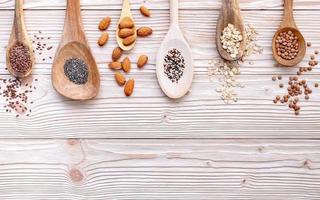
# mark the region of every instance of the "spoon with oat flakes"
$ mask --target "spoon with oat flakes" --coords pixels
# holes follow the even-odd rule
[[[219,18],[217,23],[216,38],[217,49],[221,57],[226,60],[231,61],[239,60],[242,57],[245,50],[245,36],[246,38],[245,29],[241,14],[238,0],[223,0]]]

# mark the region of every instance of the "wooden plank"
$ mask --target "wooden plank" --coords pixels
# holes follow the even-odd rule
[[[66,200],[75,199],[79,200],[92,199],[100,200],[113,199],[121,200],[134,199],[144,200],[151,199],[162,199],[169,200],[184,199],[191,200],[228,199],[243,200],[254,199],[265,200],[270,199],[293,200],[315,200],[320,198],[320,141],[308,140],[201,140],[67,140],[0,140],[0,198],[14,200],[27,199],[31,200],[40,199],[61,199]]]
[[[38,76],[37,90],[33,94],[32,99],[35,103],[29,106],[32,111],[31,116],[16,118],[15,114],[5,113],[5,110],[0,110],[0,138],[63,138],[68,137],[91,138],[319,138],[320,124],[320,97],[319,89],[312,88],[314,93],[308,103],[301,98],[301,116],[295,116],[286,105],[275,105],[272,101],[276,95],[285,94],[285,89],[280,89],[277,83],[272,82],[271,76],[258,76],[240,75],[240,81],[245,83],[247,87],[236,90],[239,94],[239,102],[229,105],[224,104],[215,90],[218,85],[216,78],[211,84],[207,76],[197,75],[191,91],[186,98],[179,101],[171,101],[163,95],[157,83],[154,75],[147,75],[141,71],[132,76],[136,79],[136,89],[132,98],[124,98],[123,89],[117,86],[111,74],[105,72],[102,81],[101,93],[96,100],[85,102],[73,102],[62,98],[55,92],[51,85],[50,76],[46,75]],[[317,76],[308,76],[311,85],[319,80]],[[289,77],[283,76],[284,82]]]
[[[242,9],[283,9],[283,5],[282,1],[276,0],[267,0],[269,1],[261,0],[239,0]],[[215,0],[180,0],[180,9],[220,9],[221,5],[221,1]],[[106,1],[102,0],[81,0],[82,9],[104,9],[106,10],[121,9],[121,1],[115,0],[110,0]],[[49,1],[41,0],[25,0],[25,9],[65,9],[65,0],[53,0]],[[167,0],[134,0],[131,1],[133,9],[138,9],[142,4],[146,5],[152,9],[168,9],[169,5]],[[308,9],[312,10],[320,8],[320,2],[313,0],[296,0],[294,9]],[[14,1],[2,0],[0,2],[0,9],[13,9],[14,5]]]
[[[196,68],[196,73],[207,74],[208,60],[217,60],[219,56],[215,47],[215,27],[218,16],[218,12],[206,11],[206,10],[199,12],[195,10],[181,11],[181,24],[187,38],[191,45],[195,60]],[[244,14],[246,23],[251,24],[256,28],[259,34],[258,43],[263,47],[264,51],[262,55],[256,55],[251,57],[241,66],[243,74],[272,74],[276,73],[295,74],[297,69],[278,68],[274,67],[274,61],[271,54],[271,46],[270,42],[277,27],[280,22],[282,13],[281,11],[245,11]],[[52,60],[47,58],[53,57],[61,36],[63,26],[64,10],[52,11],[33,10],[26,12],[26,22],[29,33],[32,38],[37,35],[39,30],[43,32],[40,37],[44,37],[43,43],[55,47],[49,51],[41,52],[42,56],[37,54],[37,66],[34,72],[36,74],[50,74]],[[168,29],[169,23],[169,15],[168,11],[160,10],[154,11],[154,17],[147,20],[136,11],[135,14],[138,26],[151,26],[154,30],[154,34],[149,38],[141,38],[134,50],[130,52],[130,56],[135,63],[139,55],[148,53],[150,57],[150,63],[154,66],[149,68],[151,73],[154,73],[155,58],[158,48]],[[96,41],[100,34],[97,30],[97,23],[106,13],[102,10],[91,10],[89,11],[83,11],[85,29],[97,62],[104,66],[111,61],[111,55],[112,49],[116,47],[115,36],[116,19],[120,16],[118,11],[112,11],[108,12],[114,21],[109,30],[110,40],[106,47],[102,48],[97,46]],[[313,42],[313,47],[307,50],[309,55],[316,49],[320,49],[320,40],[317,38],[320,33],[320,28],[315,25],[320,23],[320,12],[296,11],[296,17],[297,23],[305,36],[306,40]],[[5,49],[10,33],[13,14],[11,11],[2,11],[4,15],[0,15],[0,39],[0,49]],[[8,73],[4,70],[5,62],[5,56],[0,56],[0,74]],[[305,61],[300,65],[304,66],[310,57],[306,56]],[[312,73],[319,74],[319,69]],[[255,63],[253,65],[248,63]]]

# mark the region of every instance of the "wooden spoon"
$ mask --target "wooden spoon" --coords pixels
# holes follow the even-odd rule
[[[157,56],[156,69],[158,81],[161,88],[166,95],[171,98],[175,99],[183,97],[189,90],[191,86],[193,80],[194,68],[191,50],[180,29],[179,24],[179,0],[170,0],[170,19],[171,23],[170,28],[163,42],[162,43]],[[185,63],[185,69],[183,70],[183,74],[180,79],[176,82],[171,81],[165,73],[164,64],[164,60],[169,51],[175,49],[180,51],[184,59]]]
[[[306,43],[304,38],[300,31],[298,29],[293,16],[293,0],[284,0],[284,17],[282,22],[278,30],[275,34],[272,41],[272,50],[274,59],[280,64],[288,67],[295,66],[300,63],[303,59],[306,53]],[[299,48],[297,56],[294,59],[290,60],[283,59],[282,57],[277,54],[276,41],[277,37],[280,33],[286,31],[292,31],[298,38]]]
[[[14,20],[12,30],[7,49],[6,58],[7,67],[9,71],[13,76],[21,78],[28,76],[32,71],[32,69],[34,65],[34,55],[32,45],[30,41],[25,27],[24,18],[23,6],[24,2],[23,0],[15,0],[15,9]],[[31,62],[32,62],[31,67],[29,70],[23,73],[15,71],[12,67],[10,61],[10,52],[11,48],[15,46],[18,42],[19,43],[28,48],[29,48],[29,54]]]
[[[222,5],[219,18],[217,24],[216,34],[216,38],[217,48],[219,53],[222,58],[229,61],[233,61],[238,60],[242,57],[245,50],[245,41],[246,37],[245,30],[242,18],[238,0],[222,0]],[[242,40],[238,49],[239,53],[238,54],[235,58],[231,57],[229,53],[224,49],[223,48],[221,42],[221,38],[224,28],[228,26],[228,24],[232,24],[241,34],[242,36]]]
[[[130,18],[134,23],[134,20],[131,13],[131,8],[130,1],[128,0],[123,0],[123,5],[121,14],[120,18],[119,23],[125,18]],[[120,29],[118,25],[116,33],[117,42],[118,44],[121,49],[126,51],[130,50],[135,46],[136,42],[135,40],[131,45],[127,46],[126,47],[123,43],[123,39],[119,37],[119,33]],[[137,36],[136,28],[135,23],[133,29],[132,27],[134,34],[135,39]]]
[[[86,38],[82,25],[81,17],[80,4],[80,0],[67,0],[67,7],[65,20],[64,31],[59,47],[56,53],[52,69],[52,81],[53,85],[57,92],[66,97],[75,100],[84,100],[91,99],[97,96],[100,86],[100,77],[97,65],[89,47]],[[72,82],[67,77],[64,73],[64,65],[66,61],[71,58],[77,58],[81,59],[85,62],[88,67],[88,81],[84,84],[79,85]]]

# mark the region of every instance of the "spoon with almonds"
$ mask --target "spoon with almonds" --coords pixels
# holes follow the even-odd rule
[[[15,0],[15,9],[14,20],[12,30],[7,49],[6,57],[6,61],[8,70],[13,76],[21,78],[25,77],[31,74],[34,63],[34,56],[33,49],[31,44],[25,27],[24,18],[23,8],[24,0]]]
[[[162,43],[157,56],[156,69],[158,81],[161,88],[166,95],[171,98],[176,99],[183,97],[189,90],[191,86],[193,79],[194,68],[191,50],[186,40],[183,35],[179,26],[179,0],[170,0],[170,19],[171,23],[170,28],[163,42]]]
[[[293,0],[284,0],[284,17],[277,32],[275,34],[272,41],[272,51],[274,59],[281,65],[289,67],[294,66],[295,66],[300,63],[303,59],[306,53],[306,43],[304,38],[300,31],[299,31],[294,19],[293,14]],[[297,39],[292,39],[295,44],[293,49],[293,44],[291,44],[288,42],[284,43],[281,38],[282,38],[283,34],[287,35],[289,34],[296,38]],[[282,55],[282,53],[284,53],[288,54],[288,52],[281,52],[283,47],[288,46],[293,52],[294,50],[292,57],[287,59],[286,55]],[[290,38],[289,36],[289,40],[292,41]]]
[[[245,50],[245,36],[246,38],[245,30],[241,14],[238,0],[222,0],[222,5],[219,18],[217,24],[216,37],[217,49],[221,57],[226,60],[231,61],[239,60],[242,57]],[[237,49],[238,53],[237,52],[236,56],[231,56],[231,55],[227,50],[223,48],[223,46],[221,42],[221,38],[224,30],[229,25],[233,25],[236,30],[239,31],[241,36],[242,36],[242,40],[240,41],[240,45]]]
[[[121,49],[126,51],[130,50],[135,46],[136,42],[137,35],[136,28],[131,12],[131,8],[130,1],[128,0],[123,0],[123,5],[121,15],[117,29],[116,34],[117,42],[119,46]]]
[[[57,92],[66,97],[73,100],[84,100],[91,99],[97,96],[100,86],[100,77],[97,65],[89,47],[86,38],[82,25],[80,6],[80,0],[67,0],[67,6],[63,36],[57,51],[55,57],[52,69],[52,83]],[[70,74],[68,78],[66,74]]]

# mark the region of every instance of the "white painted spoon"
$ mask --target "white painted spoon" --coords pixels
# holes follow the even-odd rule
[[[158,81],[161,88],[166,95],[171,98],[176,99],[183,97],[189,90],[191,86],[193,79],[193,75],[194,71],[192,55],[191,50],[180,29],[179,24],[179,0],[170,0],[170,19],[171,23],[170,28],[167,35],[162,43],[157,56],[156,69]],[[180,51],[182,56],[184,59],[184,64],[185,68],[183,69],[180,68],[183,72],[181,76],[175,77],[175,80],[173,81],[169,78],[170,74],[166,74],[165,65],[166,64],[165,59],[169,51],[174,49]],[[173,66],[177,66],[175,62],[173,62]]]

